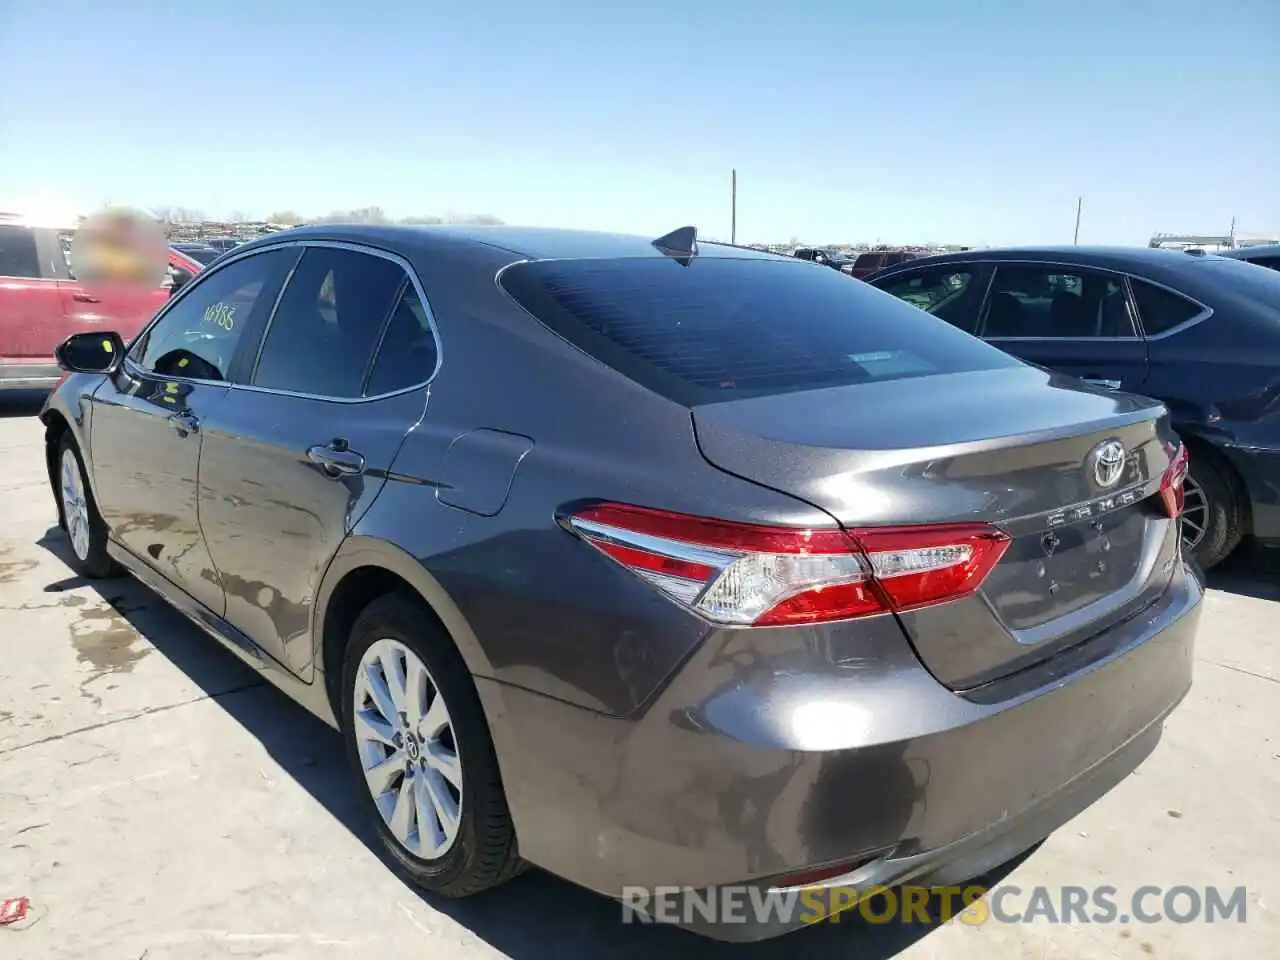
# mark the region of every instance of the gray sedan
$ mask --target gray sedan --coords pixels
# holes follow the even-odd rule
[[[654,887],[704,891],[738,884],[762,893],[971,878],[1032,846],[1131,772],[1159,741],[1163,721],[1187,691],[1203,586],[1181,554],[1178,524],[1187,459],[1159,402],[1094,388],[1029,365],[885,293],[808,262],[699,241],[689,227],[660,238],[494,227],[305,227],[235,248],[193,279],[128,346],[111,334],[77,334],[58,349],[67,376],[43,409],[51,487],[78,566],[91,578],[130,572],[343,734],[354,780],[383,844],[410,880],[450,897],[497,886],[529,862],[642,908]],[[724,939],[756,939],[803,923],[774,916],[740,922],[676,910],[682,922]]]

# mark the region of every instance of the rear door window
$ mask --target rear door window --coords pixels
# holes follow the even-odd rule
[[[1051,339],[1136,338],[1123,281],[1120,276],[1086,269],[1045,264],[1001,264],[996,266],[979,330],[986,338]]]
[[[311,395],[338,398],[359,398],[377,342],[408,278],[400,264],[384,257],[343,248],[311,247],[305,251],[286,287],[268,327],[252,381],[253,385]]]
[[[590,355],[670,399],[688,405],[865,382],[1018,366],[1020,362],[916,308],[834,271],[817,271],[789,260],[696,257],[687,267],[669,258],[533,261],[509,267],[502,275],[503,289],[535,318]]]
[[[0,225],[0,277],[21,278],[37,278],[41,276],[39,256],[34,232],[30,227],[14,225]]]
[[[364,393],[371,397],[393,392],[424,383],[433,375],[437,365],[438,349],[426,308],[413,285],[409,284],[405,288],[388,324],[372,368]]]

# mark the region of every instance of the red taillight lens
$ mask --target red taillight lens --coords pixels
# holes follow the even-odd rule
[[[772,626],[824,622],[929,605],[958,598],[975,591],[1004,553],[1009,541],[1003,533],[985,524],[954,524],[857,530],[788,528],[737,523],[620,504],[602,504],[571,515],[568,525],[584,539],[677,602],[714,621],[734,625]]]
[[[1185,481],[1189,468],[1189,455],[1185,444],[1180,444],[1174,452],[1170,462],[1162,477],[1159,492],[1161,501],[1165,511],[1170,518],[1178,518],[1183,512],[1185,496]]]

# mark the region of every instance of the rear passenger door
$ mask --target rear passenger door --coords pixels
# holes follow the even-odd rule
[[[1069,265],[1001,262],[993,265],[994,271],[979,318],[977,333],[994,345],[1022,359],[1082,379],[1107,389],[1139,392],[1147,377],[1147,351],[1136,324],[1127,279],[1121,274]]]
[[[311,674],[310,613],[322,575],[339,546],[379,492],[406,433],[421,419],[439,353],[424,297],[403,260],[370,248],[308,243],[266,325],[256,357],[215,413],[205,420],[199,491],[201,527],[226,593],[226,619],[304,680]]]
[[[43,249],[36,230],[26,225],[0,223],[0,361],[31,363],[43,362],[53,367],[53,349],[70,333],[65,324],[62,296],[52,270],[53,264],[46,262],[49,252]],[[56,375],[56,368],[49,372]]]

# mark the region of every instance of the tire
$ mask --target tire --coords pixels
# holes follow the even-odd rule
[[[1222,562],[1240,544],[1245,532],[1244,496],[1239,482],[1216,455],[1198,446],[1190,450],[1191,462],[1181,529],[1184,549],[1202,569],[1207,571]]]
[[[494,888],[518,873],[522,865],[488,725],[471,677],[453,644],[417,599],[397,592],[373,601],[355,620],[344,655],[341,684],[343,739],[356,788],[373,816],[381,844],[410,881],[421,888],[455,899]],[[415,656],[426,672],[426,696],[413,708],[407,693],[394,703],[438,721],[437,702],[429,696],[432,687],[443,704],[448,727],[435,733],[422,724],[404,723],[405,711],[376,708],[374,685],[380,677],[400,690],[411,685],[394,679],[412,673],[406,652]],[[448,806],[449,797],[456,798],[456,826],[450,839],[439,841],[449,830],[439,812]],[[372,737],[375,728],[384,735],[398,728],[399,745]],[[398,772],[380,776],[382,755],[400,758],[384,768]],[[399,712],[400,724],[382,724],[387,712]],[[451,784],[441,770],[453,768],[459,784]],[[449,793],[440,804],[429,799],[443,788]],[[397,803],[415,801],[401,819]],[[371,779],[386,786],[377,801]],[[408,775],[398,767],[402,760],[414,773]],[[447,759],[452,747],[456,768]],[[357,697],[364,706],[357,718]],[[372,779],[364,771],[375,766]]]
[[[70,540],[74,568],[88,579],[103,579],[120,575],[121,569],[110,557],[106,550],[108,535],[89,484],[80,451],[71,434],[67,432],[63,434],[58,447],[57,472],[58,509],[60,521]]]

